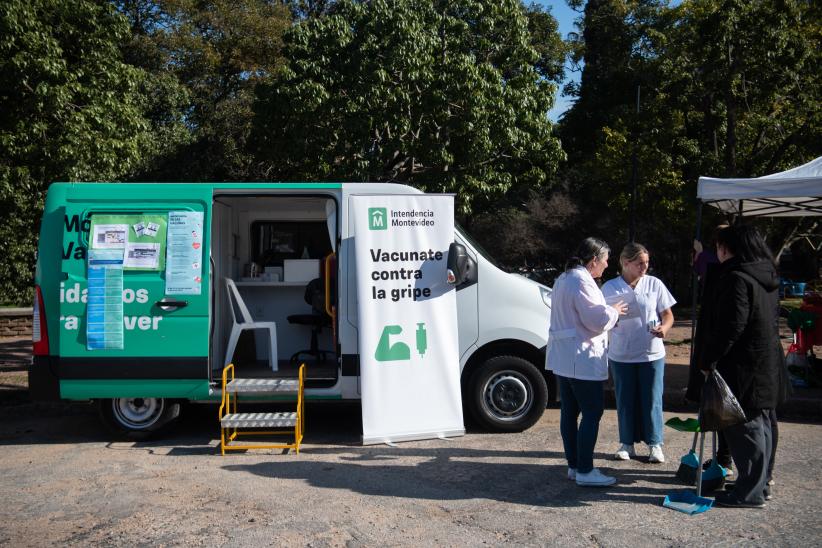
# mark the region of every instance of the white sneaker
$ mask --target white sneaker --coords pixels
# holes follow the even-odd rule
[[[629,460],[635,456],[635,450],[633,444],[621,444],[620,448],[615,452],[614,457],[615,460]]]
[[[576,484],[579,486],[594,487],[604,487],[616,483],[616,478],[602,474],[599,469],[593,468],[589,473],[576,473]]]
[[[571,468],[569,467],[568,469],[567,476],[569,480],[574,481],[576,480],[577,475],[576,470],[575,468]]]
[[[665,458],[660,445],[650,445],[649,463],[665,463]]]

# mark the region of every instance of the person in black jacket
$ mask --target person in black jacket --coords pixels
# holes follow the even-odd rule
[[[747,421],[723,430],[737,469],[737,481],[733,490],[718,494],[715,502],[721,506],[762,508],[768,495],[768,470],[772,455],[772,433],[770,415],[781,400],[780,373],[785,364],[778,333],[779,279],[772,255],[758,231],[753,226],[735,225],[719,231],[717,235],[717,254],[720,264],[708,314],[709,328],[700,366],[705,370],[716,369],[724,379],[744,410]]]
[[[699,304],[692,347],[691,360],[689,370],[689,376],[685,399],[699,404],[705,377],[701,372],[704,349],[710,326],[710,304],[713,300],[716,282],[720,268],[720,264],[715,252],[716,246],[717,233],[731,225],[724,223],[715,228],[710,239],[710,245],[706,243],[706,248],[698,254],[694,266],[694,271],[698,276],[698,284],[696,288]],[[718,445],[715,457],[718,463],[725,469],[728,476],[734,475],[731,455],[724,435],[720,431],[717,436]],[[710,467],[712,460],[711,458],[702,465],[706,469]],[[701,259],[701,268],[697,269],[696,262]],[[711,259],[705,258],[709,251]]]

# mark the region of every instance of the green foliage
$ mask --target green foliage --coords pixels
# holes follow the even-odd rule
[[[683,120],[682,132],[698,146],[699,154],[692,158],[700,173],[691,172],[687,175],[710,174],[717,176],[757,176],[792,167],[819,154],[822,134],[822,109],[818,100],[822,93],[822,73],[820,7],[800,0],[749,2],[738,0],[695,0],[682,4],[676,11],[677,24],[668,29],[669,43],[662,53],[661,74],[668,103]]]
[[[266,178],[405,182],[430,191],[456,192],[463,212],[485,205],[516,186],[537,188],[546,184],[563,155],[546,114],[552,105],[555,86],[539,74],[538,61],[549,67],[547,50],[538,54],[531,43],[525,11],[517,1],[478,0],[456,3],[434,0],[411,0],[360,2],[349,0],[336,3],[329,15],[300,22],[286,36],[286,64],[260,92],[253,140]]]
[[[175,125],[161,160],[140,174],[140,178],[178,180],[239,180],[249,178],[252,162],[245,145],[251,124],[254,90],[258,82],[282,64],[281,37],[290,24],[290,13],[286,6],[264,0],[120,0],[115,3],[122,14],[127,15],[132,27],[132,40],[127,52],[129,62],[150,71],[162,86],[156,96],[161,102],[152,118],[156,120],[183,118],[186,125]]]
[[[58,0],[12,0],[4,2],[0,15],[0,103],[11,108],[0,109],[0,243],[0,303],[29,304],[35,248],[44,193],[49,183],[56,180],[94,180],[117,179],[139,169],[150,151],[156,147],[149,123],[143,115],[150,101],[140,93],[146,82],[145,72],[123,63],[120,48],[129,36],[127,23],[110,6],[92,1],[62,2]]]
[[[637,239],[650,246],[665,277],[686,284],[697,176],[757,176],[792,167],[821,154],[820,45],[819,7],[800,0],[749,2],[738,0],[687,0],[672,8],[665,2],[646,0],[591,0],[585,4],[581,41],[574,48],[586,60],[576,104],[561,122],[561,134],[571,163],[563,173],[575,198],[584,204],[582,214],[594,232],[610,234],[615,248],[627,238],[633,155],[638,159]],[[639,113],[635,111],[637,86],[641,92]]]
[[[471,234],[481,241],[492,257],[507,267],[526,267],[550,264],[561,266],[559,262],[545,259],[549,257],[567,257],[571,248],[578,243],[577,208],[565,193],[555,192],[548,198],[536,191],[530,191],[524,203],[519,207],[504,204],[475,216],[472,220],[470,227]]]

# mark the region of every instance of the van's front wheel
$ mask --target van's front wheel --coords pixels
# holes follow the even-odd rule
[[[479,425],[488,430],[500,432],[518,432],[528,428],[537,422],[542,415],[547,403],[547,386],[541,372],[528,360],[515,356],[496,356],[485,361],[471,375],[469,383],[469,411]]]
[[[163,398],[115,398],[97,400],[101,418],[105,425],[116,434],[134,439],[147,439],[180,414],[180,404]]]

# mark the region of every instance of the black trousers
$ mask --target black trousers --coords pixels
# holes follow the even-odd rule
[[[773,478],[773,472],[775,464],[775,456],[778,444],[779,433],[777,415],[775,409],[768,409],[768,418],[771,428],[771,450],[770,457],[767,468],[767,479],[770,480]],[[718,434],[717,463],[727,468],[732,462],[731,454],[725,436],[721,430]]]
[[[763,503],[768,479],[768,470],[771,459],[772,444],[770,414],[770,410],[761,410],[750,416],[747,422],[727,428],[723,432],[735,464],[737,476],[735,486],[733,490],[734,497],[741,502],[756,503]]]

